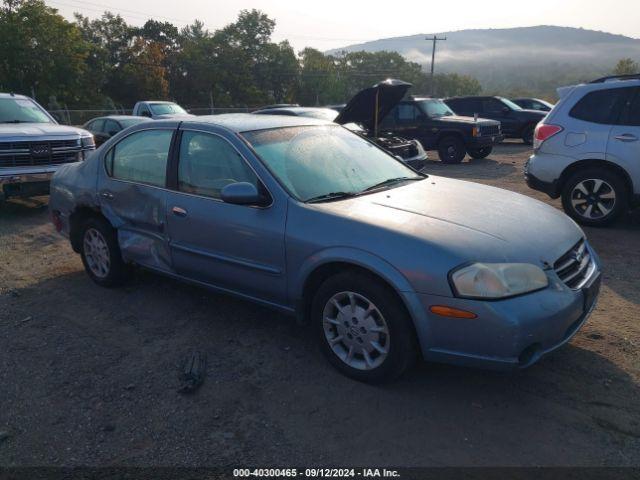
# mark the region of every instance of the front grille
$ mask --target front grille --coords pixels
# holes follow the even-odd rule
[[[499,135],[501,133],[500,129],[500,125],[487,125],[485,126],[480,126],[480,134],[483,136],[495,135]]]
[[[58,140],[35,142],[31,141],[11,142],[0,142],[0,168],[57,165],[67,163],[71,163],[79,160],[78,154],[81,150],[80,139],[76,140]]]
[[[593,260],[586,245],[586,241],[583,239],[554,263],[554,269],[559,278],[569,287],[575,290],[579,289],[584,285],[591,270]]]

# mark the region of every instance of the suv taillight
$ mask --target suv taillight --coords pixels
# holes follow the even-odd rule
[[[540,123],[535,127],[534,138],[534,144],[533,146],[535,150],[539,149],[540,147],[545,141],[559,133],[564,129],[560,126]]]

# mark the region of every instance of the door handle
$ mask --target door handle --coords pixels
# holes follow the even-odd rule
[[[109,200],[113,199],[114,197],[114,195],[110,192],[106,191],[102,191],[104,192],[101,192],[101,196],[106,199]]]
[[[187,211],[184,209],[180,207],[174,206],[172,209],[172,213],[177,216],[184,217],[188,216],[187,215]]]
[[[638,141],[638,137],[632,134],[621,134],[623,135],[618,135],[614,137],[617,140],[625,142],[633,142]]]

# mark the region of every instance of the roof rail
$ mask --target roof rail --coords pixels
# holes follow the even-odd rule
[[[604,83],[610,80],[640,80],[640,73],[635,73],[637,74],[619,75],[615,75],[603,77],[589,82],[591,84]]]

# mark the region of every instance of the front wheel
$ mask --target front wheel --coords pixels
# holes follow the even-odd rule
[[[471,149],[468,150],[468,154],[474,159],[483,159],[487,157],[492,153],[493,149],[494,148],[490,146],[488,147],[483,147],[479,148]]]
[[[466,149],[464,143],[460,138],[453,136],[449,136],[441,140],[438,144],[438,154],[440,159],[443,163],[454,164],[462,162],[466,153]]]
[[[84,223],[81,234],[81,256],[83,264],[87,273],[94,282],[103,287],[111,287],[121,285],[127,278],[128,268],[122,259],[118,243],[116,230],[103,218],[90,218]]]
[[[562,193],[562,202],[565,212],[580,224],[591,226],[605,226],[617,219],[628,207],[628,196],[626,186],[622,178],[614,172],[596,168],[575,173],[565,183]]]
[[[392,380],[404,372],[416,359],[416,344],[412,322],[401,303],[385,284],[368,275],[352,271],[345,271],[326,280],[320,287],[313,300],[312,307],[312,317],[324,353],[332,365],[348,376],[360,381],[375,383]]]

